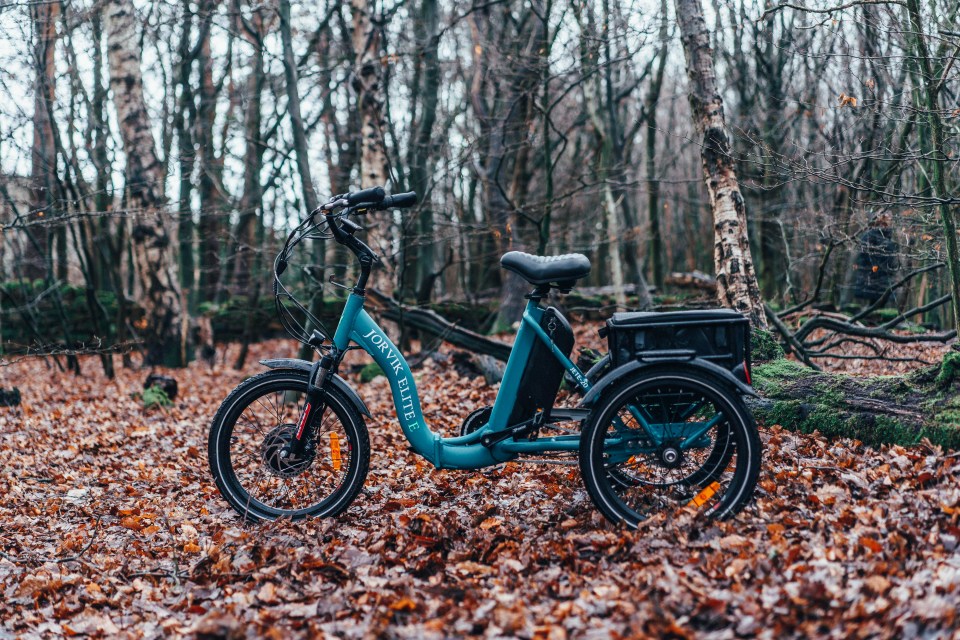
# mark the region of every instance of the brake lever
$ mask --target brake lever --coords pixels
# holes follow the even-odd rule
[[[367,229],[359,224],[347,218],[343,218],[341,221],[341,228],[345,228],[346,232],[352,235],[358,231],[365,230]]]
[[[320,206],[320,210],[329,211],[338,208],[344,207],[350,205],[347,199],[341,198],[339,199],[335,199]]]

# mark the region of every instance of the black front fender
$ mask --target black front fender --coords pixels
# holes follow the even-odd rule
[[[693,369],[714,376],[740,394],[755,397],[759,397],[753,388],[737,378],[732,372],[712,362],[699,358],[690,359],[641,361],[637,360],[629,362],[614,369],[602,377],[584,396],[579,406],[584,407],[592,405],[608,388],[625,377],[640,372],[650,370],[664,370],[680,372]]]
[[[372,417],[367,407],[360,396],[356,392],[344,379],[338,375],[334,374],[330,379],[330,383],[345,395],[354,405],[360,414],[367,417]],[[259,361],[263,366],[272,369],[292,369],[310,372],[313,366],[311,362],[299,359],[287,358],[280,358],[278,359],[267,359]]]

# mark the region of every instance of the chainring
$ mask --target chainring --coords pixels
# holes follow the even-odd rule
[[[464,420],[460,428],[460,436],[464,436],[474,432],[489,422],[492,411],[492,406],[486,406],[475,410],[468,415]]]

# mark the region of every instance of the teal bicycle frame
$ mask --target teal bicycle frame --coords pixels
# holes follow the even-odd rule
[[[342,353],[352,340],[369,354],[382,369],[390,384],[397,416],[404,433],[414,450],[439,469],[477,469],[511,460],[519,455],[579,450],[580,435],[567,435],[519,441],[506,440],[487,446],[479,441],[486,434],[509,428],[507,422],[513,409],[522,374],[536,339],[542,340],[586,393],[591,386],[581,370],[556,346],[540,325],[544,309],[533,299],[527,304],[488,423],[472,433],[462,437],[443,437],[429,428],[424,418],[413,373],[401,352],[363,307],[365,298],[352,292],[347,300],[333,339],[334,346]]]
[[[488,445],[481,442],[484,435],[503,431],[512,426],[507,424],[514,407],[523,371],[537,339],[543,342],[586,394],[592,386],[581,370],[556,345],[540,325],[544,310],[533,298],[528,302],[487,424],[467,435],[458,437],[443,437],[429,428],[424,417],[414,376],[403,354],[363,308],[365,297],[352,292],[347,300],[333,339],[335,347],[343,354],[351,341],[359,345],[382,369],[390,384],[397,416],[404,434],[414,450],[439,469],[478,469],[508,461],[521,455],[579,451],[580,434],[563,435],[526,440],[505,439]],[[721,412],[702,422],[657,423],[642,406],[630,405],[629,412],[642,429],[632,429],[623,424],[620,417],[613,418],[619,433],[609,438],[606,446],[613,464],[639,453],[649,453],[668,439],[680,439],[680,449],[709,446],[710,440],[704,435],[724,417]],[[680,419],[689,417],[700,407],[693,404]]]

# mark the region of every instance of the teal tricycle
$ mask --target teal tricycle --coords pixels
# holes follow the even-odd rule
[[[379,258],[356,234],[363,228],[350,218],[370,212],[413,207],[417,199],[414,193],[386,196],[381,187],[336,196],[313,212],[288,237],[274,264],[274,290],[281,322],[292,336],[318,351],[320,360],[274,359],[260,362],[270,370],[244,381],[222,402],[209,433],[209,464],[218,489],[233,508],[250,521],[339,515],[352,503],[365,481],[370,461],[370,442],[364,418],[372,417],[360,396],[337,372],[348,349],[362,349],[376,361],[389,381],[400,426],[413,449],[439,469],[475,470],[516,460],[578,464],[592,502],[611,521],[633,527],[652,515],[687,509],[710,519],[735,515],[751,499],[760,469],[761,449],[757,429],[743,398],[750,394],[749,325],[739,313],[723,310],[659,313],[615,313],[602,330],[611,352],[585,373],[570,359],[575,340],[569,323],[557,309],[541,304],[553,289],[565,294],[592,269],[588,258],[579,254],[545,257],[512,251],[501,257],[501,266],[524,278],[532,288],[493,406],[476,409],[464,420],[458,436],[445,438],[427,426],[421,407],[414,375],[402,353],[364,308],[368,278]],[[280,280],[295,249],[304,239],[328,237],[350,250],[359,262],[359,277],[350,291],[334,334],[329,337],[314,327],[321,326]],[[578,404],[570,408],[553,406],[564,377],[577,389]]]

